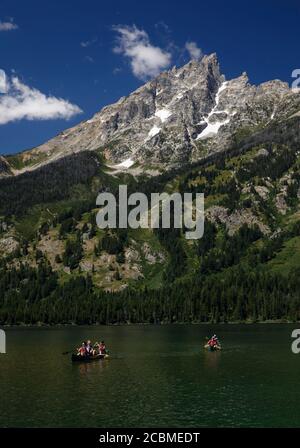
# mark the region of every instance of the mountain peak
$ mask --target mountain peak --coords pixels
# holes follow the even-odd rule
[[[204,64],[209,65],[209,64],[213,65],[217,65],[219,64],[217,55],[215,52],[208,55],[204,55],[202,59],[199,61],[202,62]]]
[[[187,63],[181,67],[173,67],[171,70],[172,73],[190,71],[197,70],[202,71],[200,70],[205,70],[209,67],[215,67],[219,68],[219,64],[216,52],[208,55],[204,55],[201,59],[192,59]]]
[[[175,67],[162,73],[126,97],[122,97],[117,103],[105,107],[91,118],[63,132],[48,142],[32,150],[20,154],[18,164],[9,165],[9,159],[1,161],[0,171],[6,175],[16,174],[35,169],[52,161],[70,154],[86,150],[96,150],[101,152],[111,166],[132,166],[134,162],[168,165],[202,158],[204,146],[205,153],[219,151],[231,144],[233,135],[242,127],[249,128],[268,123],[280,113],[287,115],[284,111],[289,105],[289,89],[287,84],[277,80],[264,83],[257,87],[250,84],[246,72],[234,79],[226,81],[220,70],[216,52],[205,56],[200,60],[192,60],[180,68]],[[297,98],[292,101],[293,106],[292,113],[296,107]],[[129,160],[131,163],[122,163]]]

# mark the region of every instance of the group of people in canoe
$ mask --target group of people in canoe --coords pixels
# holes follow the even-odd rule
[[[79,348],[77,350],[77,355],[83,357],[95,356],[100,355],[107,355],[108,353],[106,346],[104,341],[99,342],[95,342],[93,345],[90,340],[86,340],[88,341],[83,342]]]
[[[221,345],[217,336],[214,334],[207,342],[204,347],[212,351],[217,350],[221,350]]]

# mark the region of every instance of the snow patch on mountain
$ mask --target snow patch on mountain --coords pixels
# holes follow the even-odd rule
[[[159,118],[161,118],[160,119],[162,123],[166,121],[172,114],[168,109],[164,108],[165,109],[158,110],[155,112],[155,116]]]
[[[227,120],[220,121],[213,123],[208,123],[207,127],[197,136],[197,140],[207,138],[216,134],[217,134],[221,126],[225,125],[225,124],[229,123],[230,119],[225,119]]]
[[[123,168],[127,169],[131,167],[135,162],[130,158],[129,158],[125,160],[124,161],[117,165],[116,164],[116,168]]]
[[[157,126],[155,124],[151,129],[148,134],[148,138],[149,137],[151,138],[158,134],[161,130],[162,129]]]
[[[197,136],[196,140],[198,140],[210,137],[218,133],[220,127],[230,122],[230,118],[226,118],[225,120],[217,121],[210,123],[210,119],[212,115],[217,114],[225,113],[228,114],[228,110],[223,110],[217,111],[218,105],[219,105],[220,97],[221,92],[225,90],[227,87],[228,82],[224,81],[219,88],[216,95],[215,101],[215,105],[209,113],[207,117],[204,117],[203,121],[199,122],[202,124],[206,123],[207,127]]]

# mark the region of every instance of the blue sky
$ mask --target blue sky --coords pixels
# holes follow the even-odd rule
[[[42,143],[59,132],[91,116],[102,107],[129,93],[145,82],[146,74],[153,74],[163,68],[188,62],[190,54],[186,47],[207,53],[217,52],[222,72],[229,78],[237,76],[245,70],[253,84],[276,78],[292,83],[291,71],[300,67],[299,34],[300,2],[291,0],[214,1],[191,0],[177,1],[152,0],[148,2],[131,0],[104,1],[100,0],[53,0],[49,1],[25,0],[0,0],[0,91],[2,75],[2,92],[0,96],[0,155],[24,150]],[[142,60],[145,47],[147,51],[146,60]]]

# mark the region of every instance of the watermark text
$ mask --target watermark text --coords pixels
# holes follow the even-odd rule
[[[5,354],[6,352],[6,335],[4,330],[0,329],[0,354]]]
[[[119,197],[117,198],[111,192],[105,192],[99,193],[96,202],[97,206],[102,207],[97,214],[96,220],[98,227],[102,229],[109,228],[150,228],[154,229],[159,228],[167,229],[174,228],[185,228],[185,237],[188,239],[198,239],[202,237],[204,232],[204,195],[197,192],[194,199],[192,193],[175,193],[171,194],[165,193],[151,193],[150,198],[150,205],[148,198],[145,193],[137,192],[133,193],[128,197],[126,185],[119,185]]]

